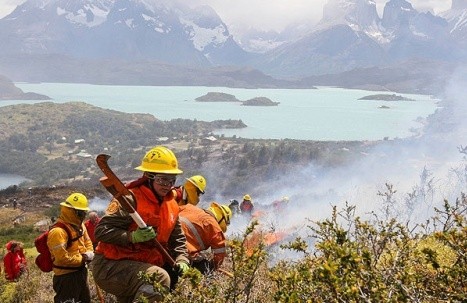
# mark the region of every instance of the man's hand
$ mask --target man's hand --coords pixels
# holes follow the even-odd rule
[[[83,259],[86,263],[87,263],[92,261],[94,257],[94,252],[90,251],[88,251],[83,254],[82,253]]]
[[[182,275],[186,273],[189,269],[190,268],[188,264],[184,262],[177,262],[178,270],[179,274]]]
[[[149,226],[145,228],[139,228],[131,233],[131,241],[132,243],[136,243],[145,242],[154,239],[157,235],[152,226]]]

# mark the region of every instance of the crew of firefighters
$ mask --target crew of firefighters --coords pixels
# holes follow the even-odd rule
[[[225,233],[233,215],[242,214],[249,217],[253,215],[254,206],[251,196],[245,193],[240,204],[237,200],[230,200],[230,204],[220,204],[213,202],[205,209],[199,207],[200,198],[205,192],[207,184],[206,179],[200,175],[195,175],[185,179],[183,185],[175,186],[177,176],[184,172],[179,169],[177,158],[171,150],[163,146],[156,146],[147,152],[142,159],[141,164],[136,169],[142,173],[138,179],[125,184],[131,194],[123,197],[133,207],[134,213],[128,212],[115,197],[110,201],[104,214],[100,219],[97,212],[90,211],[88,200],[83,193],[73,193],[60,203],[60,215],[58,219],[62,224],[53,226],[49,233],[47,243],[53,262],[53,288],[55,292],[54,302],[72,302],[91,303],[88,281],[88,266],[98,289],[115,295],[118,302],[132,303],[143,295],[150,303],[163,300],[164,294],[174,288],[178,278],[193,267],[206,276],[220,269],[226,255],[226,242]],[[22,243],[13,241],[7,244],[8,254],[4,257],[6,278],[11,281],[15,281],[27,270],[26,260],[22,251]],[[140,278],[142,273],[152,277],[152,281]],[[153,282],[158,282],[163,288],[153,288]],[[146,225],[142,228],[137,220],[142,220]]]

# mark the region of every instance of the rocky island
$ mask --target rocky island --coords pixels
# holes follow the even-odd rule
[[[208,92],[208,93],[195,99],[196,101],[201,102],[242,102],[239,100],[233,95],[225,93],[217,92]]]
[[[393,94],[377,94],[375,95],[371,95],[360,98],[357,100],[367,100],[386,101],[416,101],[413,99],[407,98],[399,95]]]
[[[281,102],[275,102],[265,97],[256,97],[251,99],[250,99],[243,102],[242,105],[247,106],[276,106]]]
[[[239,100],[233,95],[225,93],[217,92],[210,92],[202,96],[196,98],[195,101],[200,102],[238,102],[242,105],[249,106],[276,106],[281,102],[275,102],[265,97],[257,97],[243,101]]]

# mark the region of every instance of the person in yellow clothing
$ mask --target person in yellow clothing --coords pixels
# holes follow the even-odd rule
[[[60,203],[60,214],[57,221],[65,228],[67,228],[68,232],[61,227],[53,227],[49,232],[47,240],[47,245],[52,256],[53,264],[53,288],[56,294],[54,297],[54,303],[73,302],[90,303],[91,300],[87,277],[88,273],[86,264],[94,258],[93,246],[83,222],[89,209],[87,197],[80,193],[72,193],[65,201]],[[72,239],[67,238],[69,233]]]
[[[177,158],[171,150],[163,146],[156,146],[147,152],[143,158],[141,165],[135,168],[143,173],[140,178],[125,185],[132,194],[125,197],[148,226],[144,228],[139,228],[130,215],[120,204],[117,199],[112,200],[96,228],[95,235],[98,244],[96,248],[96,255],[92,264],[92,271],[94,279],[101,289],[116,296],[118,303],[131,303],[143,296],[149,302],[162,301],[167,290],[174,287],[178,276],[189,270],[189,263],[186,245],[186,238],[183,233],[179,219],[179,207],[172,194],[172,188],[176,180],[177,175],[183,173],[178,167]],[[158,241],[172,257],[177,265],[175,270],[157,247],[154,240]],[[153,283],[141,278],[141,272],[151,277],[166,290],[155,289]]]
[[[231,219],[232,213],[230,209],[227,205],[220,205],[214,202],[206,211],[192,204],[188,204],[180,206],[180,219],[187,241],[187,247],[191,264],[195,268],[204,274],[207,274],[214,270],[218,269],[221,265],[226,255],[226,242],[224,234],[226,231]]]
[[[196,205],[198,204],[200,199],[200,195],[204,194],[207,185],[204,177],[200,175],[196,175],[186,179],[186,181],[183,186],[174,187],[173,189],[174,197],[178,204],[181,205],[189,204]]]

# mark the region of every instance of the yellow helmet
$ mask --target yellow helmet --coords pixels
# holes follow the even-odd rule
[[[227,225],[229,225],[232,216],[232,212],[228,205],[221,205],[215,202],[212,202],[210,208],[209,206],[208,210],[215,218],[224,233],[227,229]]]
[[[289,197],[287,196],[283,196],[281,199],[282,202],[287,203],[289,202]]]
[[[249,194],[245,194],[243,198],[243,200],[249,201],[253,201],[252,200]]]
[[[186,179],[188,181],[198,188],[199,191],[203,194],[205,193],[205,189],[207,185],[206,181],[204,177],[200,175],[196,175]]]
[[[176,157],[171,150],[164,146],[157,146],[153,148],[143,157],[141,165],[135,168],[136,169],[144,172],[148,172],[168,174],[180,174],[184,172],[178,168],[178,162]]]
[[[80,193],[73,193],[63,202],[60,203],[60,205],[78,210],[80,210],[89,211],[88,202],[87,198],[82,194]]]

